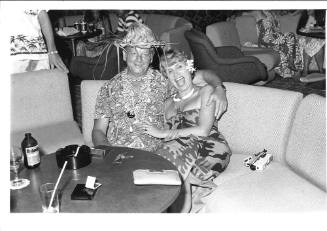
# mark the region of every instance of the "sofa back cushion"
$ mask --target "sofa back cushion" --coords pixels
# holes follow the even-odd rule
[[[228,46],[234,46],[240,48],[240,40],[237,29],[236,28],[235,23],[231,22],[217,22],[206,27],[206,34],[211,41],[215,47]]]
[[[240,16],[235,19],[235,23],[239,36],[241,45],[244,45],[245,42],[250,42],[256,44],[258,44],[258,34],[256,24],[256,19],[252,16],[246,15],[244,16]]]
[[[293,32],[296,36],[296,31],[297,27],[301,14],[292,15],[286,14],[288,15],[278,16],[278,19],[280,23],[280,28],[281,32],[285,33],[289,32]]]
[[[292,122],[297,108],[303,96],[301,93],[297,92],[277,89],[265,87],[226,82],[228,105],[228,110],[222,117],[218,123],[218,129],[225,137],[230,146],[233,153],[236,153],[248,155],[256,153],[265,149],[274,156],[274,159],[283,162],[286,148],[286,143],[288,139]]]
[[[44,70],[15,74],[11,75],[11,131],[14,132],[37,127],[53,124],[65,121],[73,121],[73,117],[70,92],[69,88],[68,79],[66,74],[56,69],[52,70]]]
[[[325,191],[327,191],[326,188],[326,98],[313,94],[312,94],[305,97],[298,108],[292,128],[286,152],[286,161],[295,172],[304,177]]]
[[[85,143],[93,147],[92,142],[92,133],[94,118],[95,105],[98,92],[101,87],[106,81],[104,80],[84,80],[81,84],[81,93],[82,115],[82,130]]]

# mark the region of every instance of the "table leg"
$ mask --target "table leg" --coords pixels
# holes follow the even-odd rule
[[[76,56],[75,43],[75,39],[71,39],[73,52],[73,56]]]

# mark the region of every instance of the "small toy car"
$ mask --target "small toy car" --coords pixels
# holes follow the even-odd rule
[[[253,170],[264,170],[271,161],[273,160],[273,156],[270,154],[266,153],[263,155],[259,156],[259,157],[255,162],[250,165],[250,169]]]

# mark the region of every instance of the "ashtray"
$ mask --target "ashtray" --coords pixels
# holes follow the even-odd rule
[[[64,148],[61,148],[56,151],[56,156],[57,164],[59,168],[62,168],[66,160],[67,162],[66,169],[70,169],[73,170],[81,168],[86,166],[90,164],[91,162],[91,151],[89,147],[85,145],[80,146],[78,153],[76,157],[74,156],[79,146],[77,145],[69,145]]]

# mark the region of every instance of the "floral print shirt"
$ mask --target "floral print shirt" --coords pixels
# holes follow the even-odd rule
[[[42,35],[41,28],[38,18],[38,16],[41,10],[19,10],[15,13],[15,17],[12,18],[10,24],[10,51],[11,57],[15,58],[18,60],[29,59],[38,60],[43,59],[47,57],[47,48],[44,40]]]
[[[168,80],[163,77],[159,71],[149,68],[146,75],[140,79],[129,76],[126,69],[104,84],[99,91],[96,102],[94,119],[105,118],[109,118],[109,127],[107,133],[108,142],[112,145],[143,149],[149,151],[154,151],[161,143],[161,139],[155,138],[149,135],[143,133],[137,129],[136,125],[141,122],[148,121],[159,128],[164,128],[164,102],[168,95]],[[134,87],[137,82],[140,87]]]

